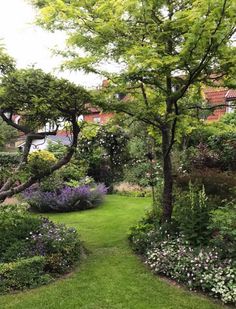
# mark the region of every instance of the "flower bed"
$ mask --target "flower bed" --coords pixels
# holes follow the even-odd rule
[[[75,229],[56,224],[46,218],[39,218],[31,215],[21,207],[15,206],[1,206],[0,213],[0,294],[14,290],[20,290],[33,287],[50,282],[57,276],[68,272],[78,261],[80,257],[82,247],[77,233]]]
[[[69,186],[65,185],[61,188],[58,189],[51,192],[44,191],[37,186],[34,186],[26,190],[23,195],[25,200],[27,201],[32,208],[40,212],[49,212],[53,211],[58,212],[65,212],[77,210],[81,210],[93,208],[100,204],[103,198],[107,191],[106,187],[102,184],[97,185],[86,185],[74,187]]]
[[[216,248],[209,247],[197,248],[192,247],[183,237],[174,237],[169,235],[163,236],[166,233],[161,229],[155,228],[149,224],[141,224],[133,228],[129,237],[134,250],[143,255],[146,263],[151,268],[154,273],[164,275],[184,284],[191,290],[201,290],[208,293],[212,296],[219,298],[225,303],[236,304],[236,262],[229,258],[223,258]]]

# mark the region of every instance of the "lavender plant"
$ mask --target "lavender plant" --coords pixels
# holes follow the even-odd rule
[[[71,187],[65,184],[63,187],[53,191],[52,192],[42,191],[39,186],[34,186],[26,190],[23,195],[24,199],[29,203],[32,208],[38,211],[43,212],[51,212],[49,211],[64,212],[78,210],[82,210],[91,208],[95,207],[102,201],[104,196],[107,192],[107,188],[102,184],[96,185],[84,185],[75,187]]]

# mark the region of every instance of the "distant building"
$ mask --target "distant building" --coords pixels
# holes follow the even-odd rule
[[[49,145],[52,144],[61,144],[65,146],[69,146],[71,143],[71,138],[66,132],[62,131],[61,131],[56,134],[58,135],[50,135],[46,137],[44,138],[46,139],[34,140],[31,147],[30,152],[33,152],[39,150],[47,150]],[[25,143],[25,139],[24,139],[19,142],[17,146],[17,147],[19,150],[23,150]]]
[[[104,124],[106,124],[114,115],[114,113],[105,113],[99,110],[98,108],[90,107],[89,110],[90,113],[83,116],[84,121],[90,122],[103,125]]]
[[[215,105],[222,105],[222,107],[216,108],[212,114],[212,115],[208,116],[207,121],[218,121],[225,113],[229,113],[234,111],[235,109],[236,111],[236,90],[231,90],[223,88],[208,88],[204,90],[204,92],[205,98],[209,104],[210,105],[214,106]]]

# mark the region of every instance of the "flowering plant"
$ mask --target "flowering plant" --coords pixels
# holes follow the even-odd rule
[[[3,293],[14,290],[21,290],[27,288],[33,287],[50,282],[56,275],[68,272],[78,261],[81,255],[82,246],[77,232],[74,228],[68,228],[63,225],[56,224],[46,218],[40,218],[32,215],[21,205],[13,207],[5,206],[0,209],[0,293]]]
[[[179,282],[185,283],[190,290],[199,289],[221,299],[224,303],[236,303],[236,268],[231,259],[227,259],[221,260],[217,251],[213,248],[205,248],[198,251],[189,246],[189,243],[179,236],[177,239],[170,238],[162,241],[146,252],[146,262],[155,273],[165,275]]]
[[[84,185],[75,187],[71,187],[66,185],[51,192],[43,191],[37,186],[33,186],[25,191],[23,195],[25,200],[29,203],[32,208],[37,210],[41,212],[45,212],[52,211],[62,212],[92,208],[98,205],[102,200],[108,189],[102,184],[97,185]]]

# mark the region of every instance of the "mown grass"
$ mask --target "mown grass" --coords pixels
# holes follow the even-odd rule
[[[0,308],[35,309],[39,308],[88,309],[164,309],[219,309],[224,307],[202,296],[196,295],[160,279],[152,274],[143,264],[138,257],[133,254],[128,245],[127,238],[129,227],[138,221],[149,207],[151,200],[144,198],[130,198],[118,196],[108,196],[105,202],[100,208],[82,212],[50,215],[51,219],[77,228],[90,253],[80,264],[74,273],[47,286],[24,292],[0,297]]]

